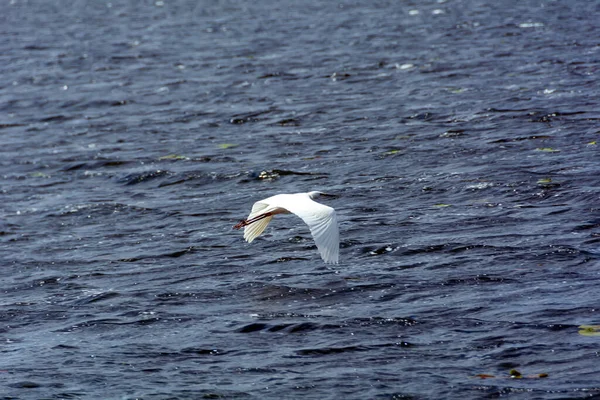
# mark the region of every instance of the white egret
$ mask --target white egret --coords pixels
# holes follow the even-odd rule
[[[320,196],[332,196],[318,191],[313,191],[306,193],[280,194],[255,202],[247,219],[242,221],[232,228],[237,229],[244,227],[244,238],[249,244],[263,232],[274,215],[293,213],[302,219],[308,226],[321,256],[326,263],[338,264],[339,254],[339,230],[336,212],[333,208],[313,201]]]

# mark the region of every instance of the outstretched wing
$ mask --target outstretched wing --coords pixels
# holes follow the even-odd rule
[[[332,263],[337,264],[339,260],[339,232],[337,216],[335,210],[328,206],[315,202],[307,196],[298,196],[294,200],[286,202],[284,206],[282,203],[280,206],[300,217],[308,226],[323,260],[327,263]]]
[[[271,220],[273,216],[269,216],[260,220],[248,225],[244,227],[244,238],[249,244],[264,231]],[[249,215],[247,219],[251,219],[256,217],[264,213],[264,212],[268,212],[269,204],[263,203],[260,201],[255,202]]]

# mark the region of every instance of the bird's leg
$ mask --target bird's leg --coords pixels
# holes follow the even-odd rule
[[[276,214],[272,212],[268,212],[257,216],[253,218],[241,221],[232,228],[238,230],[240,230],[239,229],[253,223],[270,216]]]

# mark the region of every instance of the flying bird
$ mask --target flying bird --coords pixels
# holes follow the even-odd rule
[[[255,202],[247,219],[243,220],[234,226],[233,229],[239,229],[244,228],[244,238],[249,244],[264,231],[274,215],[292,213],[298,216],[308,225],[322,259],[327,263],[337,264],[339,259],[339,230],[336,212],[333,208],[319,203],[313,200],[321,196],[333,196],[317,191],[313,191],[306,193],[280,194]]]

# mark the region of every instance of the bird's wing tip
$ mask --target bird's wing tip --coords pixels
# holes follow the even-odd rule
[[[325,263],[332,264],[338,264],[339,262],[339,257],[337,256],[333,256],[329,257],[325,256],[322,256],[322,258]]]

